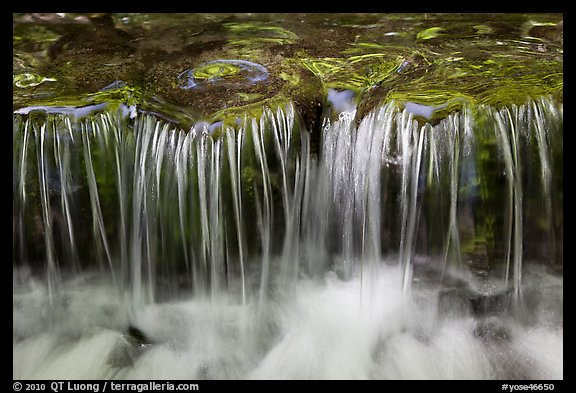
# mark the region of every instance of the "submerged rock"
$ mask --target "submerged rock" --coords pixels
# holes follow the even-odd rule
[[[137,359],[146,351],[149,349],[152,343],[142,331],[133,325],[129,325],[122,337],[123,338],[114,348],[108,358],[107,362],[111,367],[118,368],[132,367]]]
[[[268,77],[268,72],[266,68],[259,64],[243,60],[232,60],[222,59],[208,62],[200,65],[195,69],[185,71],[178,76],[179,87],[186,90],[206,88],[219,85],[234,88],[242,88],[243,86],[265,81]]]
[[[441,289],[438,296],[438,312],[440,316],[449,318],[470,316],[476,318],[484,318],[492,316],[504,314],[510,310],[512,302],[512,290],[508,289],[488,291],[479,291],[472,288],[467,282],[462,282],[462,285],[458,287],[449,287]]]
[[[511,330],[509,325],[506,321],[496,317],[492,316],[477,320],[475,324],[473,334],[484,342],[486,343],[494,341],[507,341],[511,339]]]

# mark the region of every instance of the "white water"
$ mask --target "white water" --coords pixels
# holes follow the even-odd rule
[[[268,302],[264,313],[256,313],[258,305],[254,297],[243,306],[240,300],[223,294],[215,299],[189,299],[145,306],[131,316],[114,287],[86,275],[64,283],[62,290],[69,302],[59,311],[58,323],[48,324],[46,286],[32,280],[14,284],[14,334],[13,379],[89,379],[112,378],[145,379],[447,379],[563,379],[563,338],[561,306],[556,303],[562,292],[562,280],[536,269],[534,280],[539,292],[547,293],[532,313],[538,317],[528,327],[505,315],[477,318],[465,313],[438,313],[438,288],[413,288],[413,296],[409,299],[402,295],[399,267],[382,267],[371,273],[371,284],[360,287],[359,277],[344,282],[328,272],[322,281],[300,280],[291,294],[278,292]],[[145,333],[152,344],[144,346],[132,345],[125,331],[129,322]],[[484,324],[490,327],[486,335],[480,336],[477,329]],[[496,338],[499,329],[506,331],[506,338]]]

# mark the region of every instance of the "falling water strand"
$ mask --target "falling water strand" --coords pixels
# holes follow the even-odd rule
[[[299,274],[300,248],[302,205],[302,200],[307,177],[310,169],[306,166],[306,158],[309,154],[309,148],[310,139],[308,133],[301,133],[300,148],[301,151],[296,163],[294,178],[293,194],[290,221],[291,219],[291,230],[293,233],[291,237],[293,246],[289,246],[290,256],[292,263],[292,267],[291,280],[296,282]]]
[[[424,133],[423,129],[418,130],[416,122],[412,120],[412,117],[404,112],[401,122],[401,143],[403,164],[402,169],[402,223],[400,249],[400,261],[402,268],[402,286],[404,294],[410,292],[412,277],[412,257],[417,215],[417,202],[418,184],[423,146],[423,141]],[[413,137],[414,142],[419,141],[414,145],[410,144]]]
[[[245,247],[244,232],[242,222],[242,215],[241,208],[242,204],[241,191],[241,177],[240,173],[241,163],[241,158],[242,136],[243,131],[238,133],[237,145],[235,140],[234,131],[228,128],[225,135],[227,144],[228,160],[230,171],[233,201],[234,214],[239,256],[242,291],[242,305],[246,304],[245,269],[245,262],[244,258],[245,252]]]
[[[44,231],[44,239],[46,250],[47,269],[46,273],[47,279],[49,304],[52,306],[55,301],[56,292],[58,288],[58,262],[55,255],[51,211],[48,196],[48,187],[49,181],[48,176],[48,162],[46,142],[47,138],[46,134],[50,130],[46,131],[50,123],[41,125],[39,130],[35,129],[35,135],[37,150],[38,174],[40,185],[40,198]]]
[[[340,264],[343,274],[348,275],[348,271],[353,267],[354,253],[353,243],[354,235],[353,226],[354,194],[354,187],[349,186],[353,183],[352,175],[353,171],[352,154],[356,136],[353,112],[342,112],[334,123],[327,122],[323,131],[323,141],[321,170],[326,172],[328,179],[328,192],[334,205],[330,212],[334,215],[330,218],[338,223],[334,235],[339,238]]]
[[[360,247],[360,282],[362,287],[364,280],[364,270],[372,271],[381,256],[381,233],[382,217],[381,206],[382,202],[381,194],[386,192],[386,186],[382,184],[382,169],[389,156],[389,145],[394,113],[388,106],[381,110],[368,116],[361,122],[357,132],[358,136],[355,143],[355,147],[352,152],[354,195],[354,212],[361,228]]]
[[[514,122],[512,115],[508,109],[503,109],[495,115],[498,127],[499,135],[502,141],[499,145],[503,152],[508,188],[508,215],[506,235],[507,241],[505,281],[509,284],[509,279],[510,271],[512,270],[513,279],[512,286],[515,300],[520,296],[522,253],[522,215],[521,176],[520,171],[518,146],[519,142],[519,135]],[[513,258],[513,262],[511,266],[511,258]]]
[[[147,185],[146,182],[146,152],[151,135],[148,131],[148,118],[142,118],[141,123],[137,123],[135,128],[139,129],[135,142],[136,149],[134,159],[133,193],[132,218],[132,235],[130,241],[131,246],[130,257],[132,292],[132,299],[133,305],[137,307],[146,303],[145,293],[146,291],[146,284],[143,280],[143,276],[146,264],[146,259],[148,256],[145,244],[147,242],[146,233],[147,222],[149,213],[147,209],[146,196]],[[140,126],[142,122],[146,126]]]
[[[276,154],[280,163],[280,169],[282,177],[282,198],[285,227],[284,225],[285,234],[281,265],[283,269],[282,276],[288,278],[292,269],[291,250],[293,233],[291,220],[292,212],[290,200],[292,196],[288,184],[288,171],[287,167],[288,153],[291,140],[285,129],[286,125],[281,116],[275,116],[273,114],[269,115],[271,120],[272,136]]]
[[[170,150],[168,146],[169,134],[172,134],[167,123],[162,128],[160,132],[157,133],[154,142],[154,154],[156,163],[155,178],[155,194],[156,203],[154,207],[155,208],[158,220],[157,229],[159,232],[159,246],[160,250],[158,254],[160,258],[167,253],[168,244],[167,243],[167,237],[170,236],[165,221],[172,218],[169,214],[166,218],[162,202],[165,197],[164,186],[162,179],[162,170],[165,165],[165,156],[170,155]],[[163,267],[162,267],[166,272],[171,270],[171,261],[162,261]]]
[[[500,116],[496,116],[497,128],[498,136],[502,142],[498,144],[504,157],[505,173],[507,181],[507,215],[505,236],[506,246],[506,255],[505,259],[506,263],[505,272],[505,279],[506,283],[509,283],[510,264],[512,252],[513,224],[513,214],[514,216],[513,205],[514,201],[513,196],[514,192],[513,173],[513,164],[512,153],[510,147],[510,143],[507,132],[508,128]]]
[[[127,211],[128,207],[126,205],[128,199],[127,192],[128,192],[127,167],[126,163],[128,156],[126,136],[121,127],[111,125],[114,123],[108,121],[103,124],[109,124],[114,137],[113,149],[114,157],[116,182],[118,195],[119,219],[119,237],[120,257],[121,273],[124,279],[122,284],[128,287],[129,280],[129,276],[128,272],[130,267],[128,259],[128,232]],[[105,119],[110,120],[110,116]]]
[[[187,211],[187,195],[189,163],[189,149],[182,147],[184,146],[184,142],[189,140],[190,136],[181,131],[177,133],[177,142],[175,154],[176,160],[177,191],[178,197],[178,214],[180,229],[181,243],[183,251],[185,264],[189,271],[192,272],[190,259],[188,249],[189,245],[186,238],[186,231],[187,225],[186,221],[188,217]]]
[[[26,121],[24,124],[20,153],[20,158],[18,168],[19,168],[18,189],[18,198],[15,198],[14,204],[19,201],[18,229],[19,241],[19,252],[21,260],[26,261],[25,233],[26,229],[25,225],[26,203],[26,197],[27,193],[26,186],[27,164],[29,145],[30,133],[30,121]],[[16,135],[13,139],[18,140],[19,135]],[[16,133],[21,130],[16,129]]]
[[[205,291],[207,282],[208,259],[210,255],[210,245],[211,235],[209,217],[209,203],[207,171],[207,165],[210,165],[209,157],[211,152],[209,152],[211,141],[205,129],[204,128],[198,138],[196,145],[196,156],[197,160],[196,164],[198,180],[199,200],[200,227],[201,231],[200,242],[200,264],[199,268],[200,272],[199,276],[203,278],[196,283]]]
[[[446,268],[449,262],[450,249],[456,249],[457,251],[451,256],[459,261],[460,257],[458,229],[457,224],[457,213],[458,191],[459,187],[458,182],[458,174],[460,166],[460,162],[459,158],[460,154],[460,125],[458,121],[459,117],[456,117],[454,123],[450,124],[449,139],[451,142],[451,153],[449,158],[450,168],[450,205],[448,231],[446,237],[446,241],[444,253],[444,259],[442,273],[442,277],[444,277]]]
[[[257,184],[254,182],[257,219],[258,230],[261,243],[261,273],[259,293],[259,310],[261,310],[267,293],[270,265],[271,230],[273,222],[272,197],[272,192],[266,155],[264,140],[264,119],[260,119],[260,125],[256,120],[252,120],[250,129],[255,153],[262,176],[262,193],[263,207],[259,195],[261,194],[256,190]]]
[[[507,111],[510,122],[512,137],[513,160],[515,169],[514,174],[514,261],[514,280],[513,284],[514,292],[514,298],[516,302],[520,301],[521,294],[522,274],[522,257],[523,251],[522,236],[522,175],[521,171],[520,140],[520,132],[517,128],[510,112],[511,111]],[[518,114],[517,107],[513,107],[517,119]]]
[[[212,148],[210,174],[209,208],[210,216],[210,256],[211,278],[210,283],[211,295],[211,299],[215,299],[218,294],[222,291],[221,280],[224,270],[224,256],[223,251],[225,246],[222,241],[223,235],[222,219],[224,216],[222,213],[222,193],[220,192],[221,186],[221,140],[212,140]]]
[[[406,244],[405,245],[406,249],[405,253],[404,270],[403,290],[407,292],[410,290],[412,278],[412,265],[411,260],[414,247],[414,239],[416,232],[418,212],[417,209],[417,203],[418,185],[420,174],[420,170],[423,147],[424,133],[424,129],[420,129],[415,137],[418,137],[418,143],[416,149],[415,161],[412,164],[413,171],[412,174],[412,180],[410,200],[410,212],[407,230],[408,231]]]
[[[68,242],[65,243],[69,249],[70,258],[75,264],[75,269],[79,270],[78,260],[76,246],[75,234],[71,212],[70,203],[71,185],[70,160],[70,148],[69,144],[62,142],[60,135],[54,134],[54,149],[60,181],[61,189],[60,196],[61,208],[68,237]],[[65,119],[67,129],[71,129],[70,119]]]
[[[544,122],[544,114],[540,107],[546,104],[541,101],[539,106],[535,100],[531,106],[533,117],[534,127],[539,156],[539,161],[541,168],[541,179],[543,191],[542,196],[545,206],[545,217],[548,228],[548,243],[551,249],[549,254],[550,258],[554,258],[556,253],[555,251],[556,237],[553,222],[551,188],[552,170],[550,160],[548,153],[550,149],[548,138],[548,130]]]
[[[94,166],[92,160],[92,152],[89,134],[96,131],[97,127],[93,121],[89,126],[83,124],[82,129],[83,146],[85,165],[89,189],[90,198],[93,222],[93,230],[96,235],[97,232],[103,245],[106,256],[113,279],[114,279],[114,270],[106,236],[104,224],[101,211],[97,185],[94,170]]]

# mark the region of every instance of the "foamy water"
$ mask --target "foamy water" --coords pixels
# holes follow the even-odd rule
[[[46,287],[29,278],[21,284],[16,276],[13,303],[14,328],[13,345],[13,379],[393,379],[563,379],[562,279],[546,273],[541,269],[528,273],[526,293],[538,293],[538,302],[531,302],[531,309],[514,318],[507,313],[479,316],[466,312],[439,312],[439,288],[414,285],[412,294],[402,295],[399,267],[383,267],[367,275],[342,282],[334,273],[328,273],[322,281],[300,280],[293,289],[275,291],[267,303],[260,306],[252,296],[244,307],[237,299],[224,295],[211,299],[187,299],[145,306],[136,310],[128,309],[116,289],[93,276],[63,283],[58,307],[47,308]],[[135,327],[146,336],[139,341],[128,333],[129,326]]]

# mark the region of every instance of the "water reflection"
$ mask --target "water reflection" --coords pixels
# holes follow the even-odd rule
[[[244,60],[215,60],[203,64],[192,70],[186,70],[178,76],[179,87],[186,90],[214,86],[241,87],[247,84],[254,84],[268,79],[268,72],[266,68],[259,64]]]

